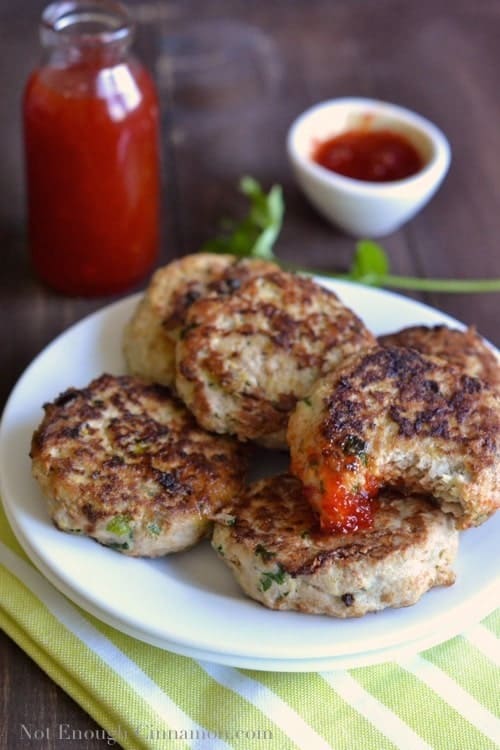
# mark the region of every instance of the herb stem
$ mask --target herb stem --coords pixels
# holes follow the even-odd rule
[[[432,279],[387,275],[379,278],[379,283],[384,286],[406,289],[412,289],[418,291],[431,291],[454,293],[465,293],[496,292],[500,291],[500,279]]]
[[[351,273],[335,273],[323,270],[308,269],[292,263],[280,261],[280,265],[287,270],[310,275],[316,275],[334,279],[352,281],[372,286],[378,286],[428,292],[455,293],[473,293],[500,292],[500,279],[443,279],[410,277],[387,274],[368,274],[361,278],[354,278]]]

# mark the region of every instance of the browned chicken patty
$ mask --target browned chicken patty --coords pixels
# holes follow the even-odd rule
[[[422,354],[413,349],[389,347],[374,349],[351,359],[342,367],[319,381],[306,400],[301,401],[290,419],[288,433],[292,462],[292,472],[302,480],[312,505],[321,515],[325,528],[343,527],[352,530],[365,512],[370,513],[370,498],[386,485],[410,493],[420,493],[435,497],[444,511],[454,514],[459,529],[481,524],[500,507],[500,399],[495,390],[456,369],[450,367],[442,360]]]
[[[379,499],[373,528],[351,534],[324,534],[319,532],[315,516],[304,495],[301,483],[289,474],[255,482],[231,510],[234,515],[222,523],[215,523],[212,545],[220,557],[229,567],[245,593],[271,609],[290,610],[341,617],[357,617],[389,607],[404,607],[415,603],[426,591],[435,586],[453,584],[455,577],[452,566],[457,550],[458,536],[453,519],[422,497],[401,497],[385,492]]]
[[[418,350],[422,353],[436,356],[445,360],[451,365],[458,367],[469,376],[478,378],[500,390],[500,359],[472,326],[464,330],[452,329],[444,325],[438,325],[433,327],[417,326],[406,328],[394,333],[379,337],[378,341],[383,346],[401,346]]]
[[[375,339],[355,314],[344,305],[335,294],[309,279],[278,271],[248,281],[229,297],[222,299],[203,299],[192,304],[187,313],[184,331],[177,345],[177,391],[203,427],[214,432],[235,434],[240,440],[253,440],[272,448],[286,448],[285,432],[288,418],[297,401],[305,395],[319,376],[338,366],[345,357],[375,344]]]
[[[194,300],[207,296],[223,296],[231,293],[247,279],[277,269],[276,264],[258,259],[238,259],[234,256],[205,253],[198,253],[178,259],[156,271],[124,332],[123,348],[128,370],[132,374],[140,376],[152,381],[171,386],[175,384],[175,347],[184,323],[187,310]]]
[[[210,532],[212,516],[241,490],[247,464],[241,446],[231,438],[210,435],[200,428],[181,402],[164,386],[148,384],[131,376],[102,375],[83,389],[70,388],[44,407],[45,417],[33,435],[31,453],[33,473],[48,500],[49,512],[56,526],[62,530],[87,535],[128,555],[155,557],[188,548]]]

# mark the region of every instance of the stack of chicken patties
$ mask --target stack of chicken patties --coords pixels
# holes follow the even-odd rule
[[[199,423],[212,432],[234,435],[240,440],[291,451],[291,474],[259,480],[235,498],[213,533],[213,546],[234,573],[245,592],[270,607],[348,616],[415,603],[430,587],[454,583],[453,565],[458,543],[458,530],[484,522],[500,504],[498,444],[500,417],[498,359],[475,331],[457,331],[442,327],[409,329],[377,341],[358,318],[330,291],[313,281],[272,268],[262,268],[220,293],[215,282],[187,304],[172,305],[183,310],[182,327],[177,328],[171,382]],[[187,300],[186,290],[198,273],[194,258],[183,259],[186,274],[176,293]],[[240,263],[227,257],[228,267],[234,274]],[[128,342],[141,312],[129,326]],[[172,329],[166,316],[162,328]]]
[[[120,514],[132,540],[135,529],[167,528],[168,515],[175,521],[185,506],[191,509],[191,525],[198,529],[185,546],[212,532],[212,547],[233,572],[245,593],[269,607],[346,617],[415,603],[428,588],[453,584],[459,530],[482,523],[500,506],[500,386],[498,358],[475,331],[417,327],[377,340],[360,319],[332,292],[313,280],[285,272],[270,262],[199,253],[180,259],[157,271],[124,332],[124,353],[131,376],[126,388],[154,388],[188,419],[190,447],[187,451],[185,428],[173,430],[167,408],[160,427],[143,429],[138,448],[131,442],[128,417],[121,423],[128,452],[120,454],[135,477],[139,466],[155,499],[145,506],[164,507],[162,525],[149,518],[147,524],[124,506]],[[291,452],[290,472],[245,485],[244,448],[253,444]],[[100,541],[117,543],[115,524],[106,517],[107,534]],[[134,554],[151,554],[150,534],[139,548]],[[158,555],[185,548],[162,543]],[[169,537],[182,538],[175,523],[169,525]],[[194,482],[199,464],[204,482]],[[176,458],[168,464],[167,444]],[[158,482],[166,492],[157,499]],[[201,462],[201,451],[207,451],[207,462]],[[177,478],[190,476],[186,486]],[[204,523],[193,524],[197,514]]]

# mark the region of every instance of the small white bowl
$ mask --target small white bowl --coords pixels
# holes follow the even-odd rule
[[[287,150],[297,181],[313,205],[328,219],[353,236],[376,237],[391,233],[415,215],[433,196],[446,174],[450,163],[450,146],[442,131],[425,118],[405,108],[373,99],[347,97],[319,103],[306,111],[295,120],[288,133]],[[415,146],[425,164],[417,174],[404,179],[387,182],[370,182],[354,179],[332,172],[313,161],[313,151],[317,144],[348,130],[368,127],[374,129],[389,129],[405,136]]]

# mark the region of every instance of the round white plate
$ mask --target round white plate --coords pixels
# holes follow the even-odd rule
[[[481,527],[463,533],[456,565],[457,581],[453,587],[432,589],[413,607],[372,614],[359,619],[340,620],[297,613],[270,611],[243,596],[226,567],[204,543],[193,550],[157,560],[127,558],[86,538],[61,533],[52,525],[41,493],[31,475],[28,453],[32,433],[42,417],[41,403],[52,400],[70,385],[81,387],[104,371],[118,374],[125,371],[121,350],[122,331],[139,297],[135,295],[102,310],[78,323],[56,339],[31,364],[20,379],[7,402],[0,431],[0,477],[4,505],[13,529],[28,555],[47,578],[73,601],[110,625],[144,641],[186,655],[238,666],[271,670],[304,671],[354,666],[382,661],[435,644],[464,630],[487,614],[498,602],[498,573],[500,566],[500,513]],[[456,326],[460,324],[436,310],[391,293],[347,283],[317,279],[337,292],[346,304],[355,310],[377,335],[409,325],[445,323]],[[264,473],[274,473],[281,459],[269,452]]]

